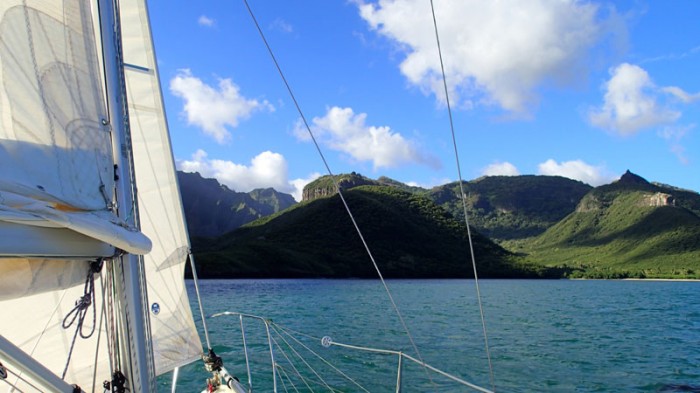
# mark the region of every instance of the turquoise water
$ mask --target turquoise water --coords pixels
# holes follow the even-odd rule
[[[496,392],[653,392],[700,391],[700,282],[480,280],[491,354]],[[209,280],[200,283],[207,315],[225,311],[234,311],[264,316],[293,334],[273,333],[276,359],[282,366],[277,379],[278,391],[330,391],[327,387],[308,382],[308,387],[295,376],[296,372],[313,377],[304,364],[296,361],[293,347],[322,373],[326,382],[342,392],[395,392],[397,356],[374,354],[336,347],[323,348],[318,338],[329,335],[336,342],[402,351],[417,356],[396,315],[380,282],[373,280]],[[491,389],[481,324],[473,280],[389,280],[388,284],[424,361],[470,382]],[[230,316],[208,319],[212,343],[230,371],[247,384],[239,318]],[[263,322],[245,319],[245,333],[256,371],[252,377],[254,390],[260,392],[272,391],[269,349]],[[404,361],[402,392],[461,392],[470,390]],[[205,373],[200,363],[181,369],[178,391],[197,391],[204,387]],[[295,342],[293,337],[328,359],[362,387],[341,377]]]

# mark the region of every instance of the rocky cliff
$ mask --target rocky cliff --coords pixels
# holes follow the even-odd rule
[[[319,198],[328,197],[336,194],[337,192],[335,185],[331,176],[327,175],[319,178],[306,185],[304,188],[302,196],[302,201],[311,201]],[[338,184],[341,190],[345,190],[364,185],[380,185],[381,183],[353,172],[349,174],[336,175],[335,180]]]

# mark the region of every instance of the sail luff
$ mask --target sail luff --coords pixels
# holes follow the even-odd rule
[[[139,221],[137,202],[134,195],[136,188],[132,181],[133,177],[130,136],[127,119],[128,114],[127,105],[128,100],[124,97],[125,85],[121,47],[118,4],[111,0],[99,0],[101,35],[105,73],[105,85],[113,139],[113,151],[116,171],[120,178],[115,183],[115,193],[118,204],[117,210],[120,217],[138,229]],[[145,292],[143,292],[145,276],[139,264],[143,264],[143,259],[136,255],[128,254],[121,257],[120,263],[114,264],[118,271],[117,300],[120,306],[124,329],[119,332],[122,341],[128,344],[128,356],[123,356],[121,367],[123,372],[127,372],[130,391],[136,393],[147,393],[155,390],[155,375],[153,357],[153,349],[148,338],[151,334],[149,325],[143,312],[148,303]]]

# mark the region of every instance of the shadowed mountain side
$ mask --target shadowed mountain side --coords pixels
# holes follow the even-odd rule
[[[278,192],[271,188],[257,189],[247,193],[234,191],[221,184],[215,179],[205,179],[197,173],[189,173],[178,171],[177,174],[190,236],[213,237],[221,235],[254,220],[283,210],[296,203],[291,195]]]
[[[376,272],[337,194],[297,205],[283,212],[256,221],[214,240],[194,241],[194,250],[199,263],[198,274],[202,277],[377,277]],[[359,186],[345,192],[346,200],[384,277],[471,277],[472,273],[466,228],[429,199],[391,187],[381,186]],[[537,271],[519,263],[519,259],[483,236],[473,232],[474,245],[480,277],[532,277],[546,274],[545,268]]]
[[[581,198],[593,188],[585,183],[558,176],[544,176],[524,175],[522,176],[494,176],[484,177],[464,183],[464,191],[467,196],[467,206],[470,223],[485,235],[495,240],[522,239],[538,235],[574,211]],[[431,189],[428,196],[460,220],[463,216],[463,208],[459,198],[460,190],[458,181]]]

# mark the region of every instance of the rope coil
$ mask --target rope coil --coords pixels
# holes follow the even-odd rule
[[[75,332],[72,339],[65,367],[61,377],[63,379],[65,378],[70,362],[75,343],[79,333],[81,338],[86,339],[90,338],[94,333],[96,329],[96,306],[94,286],[94,274],[98,273],[102,270],[103,262],[102,258],[96,261],[91,263],[85,281],[83,295],[75,302],[75,306],[67,313],[62,322],[62,328],[68,329],[75,324]],[[90,308],[92,308],[92,326],[88,332],[84,331],[84,324],[86,316]]]

